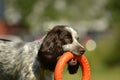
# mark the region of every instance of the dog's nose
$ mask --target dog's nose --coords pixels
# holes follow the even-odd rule
[[[80,48],[80,54],[84,54],[85,53],[85,49],[84,48]]]

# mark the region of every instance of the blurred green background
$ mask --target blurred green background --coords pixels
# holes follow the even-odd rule
[[[30,41],[33,40],[38,36],[37,38],[39,38],[43,36],[49,29],[56,25],[67,25],[71,26],[77,30],[80,37],[81,43],[82,44],[84,45],[86,49],[86,53],[85,54],[88,59],[89,62],[91,67],[91,80],[120,80],[120,50],[120,20],[120,1],[118,0],[0,0],[0,35],[13,35],[18,37],[22,40]],[[73,75],[69,75],[66,69],[65,68],[63,75],[64,80],[80,80],[81,76],[81,70],[79,70],[77,74]]]

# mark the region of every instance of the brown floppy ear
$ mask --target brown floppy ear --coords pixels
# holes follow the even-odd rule
[[[40,48],[40,49],[42,52],[51,53],[52,55],[53,51],[55,54],[56,52],[59,53],[61,51],[62,47],[62,46],[61,42],[59,38],[59,34],[55,33],[56,34],[53,33],[51,33],[47,35],[42,44]]]
[[[45,68],[49,69],[50,70],[54,71],[55,66],[57,61],[58,56],[62,55],[63,54],[62,43],[59,36],[59,31],[57,30],[53,31],[50,31],[44,39],[38,52],[38,58],[41,63],[44,67]]]

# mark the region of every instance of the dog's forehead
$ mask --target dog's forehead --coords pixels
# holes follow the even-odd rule
[[[78,36],[78,34],[73,28],[69,27],[65,27],[73,36],[77,38]]]

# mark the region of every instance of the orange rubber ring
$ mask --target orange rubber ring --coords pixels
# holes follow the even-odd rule
[[[90,80],[90,67],[88,62],[85,56],[84,55],[80,56],[76,56],[71,53],[71,52],[67,52],[63,54],[58,61],[55,68],[54,75],[54,80],[62,80],[62,73],[66,63],[71,59],[74,58],[76,58],[79,62],[82,69],[82,80]]]

